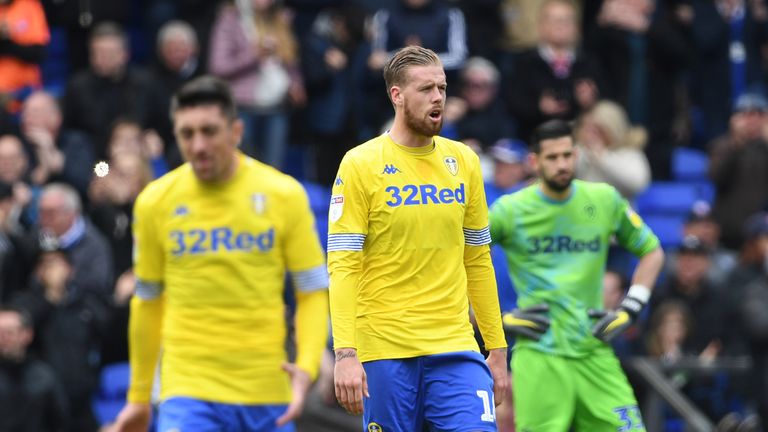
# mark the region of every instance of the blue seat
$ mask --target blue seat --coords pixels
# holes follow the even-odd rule
[[[327,214],[330,203],[330,189],[314,182],[304,181],[302,185],[306,191],[310,202],[310,206],[315,215],[322,214]]]
[[[667,249],[674,249],[678,247],[682,239],[683,226],[685,218],[681,216],[657,215],[649,215],[642,218],[649,227],[659,238],[662,248]]]
[[[46,57],[41,65],[41,70],[43,82],[46,87],[50,86],[56,89],[63,88],[67,81],[69,70],[68,50],[66,30],[62,27],[52,27],[50,30],[50,40],[47,49]]]
[[[671,182],[653,182],[646,190],[637,197],[636,204],[637,212],[644,216],[651,214],[663,214],[683,216],[689,213],[694,203],[699,199],[701,199],[699,186],[691,183]]]
[[[93,397],[92,404],[94,414],[99,424],[103,425],[113,422],[124,405],[126,401],[126,394],[128,390],[130,379],[130,365],[126,362],[112,364],[105,366],[100,373],[99,386]]]
[[[708,175],[709,157],[705,152],[695,149],[683,147],[677,147],[674,151],[672,159],[672,174],[675,179],[681,181],[704,181],[708,179]]]

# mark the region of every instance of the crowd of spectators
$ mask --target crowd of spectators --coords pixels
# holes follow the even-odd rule
[[[146,183],[181,164],[168,114],[170,97],[187,80],[208,72],[230,82],[245,126],[243,152],[323,186],[330,186],[340,159],[348,149],[384,131],[392,113],[380,71],[390,52],[407,44],[421,44],[439,53],[449,80],[443,135],[465,142],[481,155],[490,200],[524,186],[531,176],[526,167],[528,134],[540,122],[557,117],[574,121],[579,150],[578,177],[611,183],[631,202],[652,182],[670,180],[673,150],[686,146],[708,153],[715,200],[692,207],[678,251],[674,251],[641,331],[616,345],[625,355],[648,355],[670,361],[681,356],[751,356],[755,381],[740,386],[736,379],[720,390],[742,401],[743,413],[756,412],[768,420],[768,102],[764,93],[768,77],[768,7],[765,0],[251,0],[224,1],[192,0],[0,0],[0,306],[0,401],[9,389],[29,388],[11,377],[20,374],[40,382],[39,393],[27,395],[47,418],[63,419],[52,426],[32,424],[27,430],[96,430],[89,402],[103,365],[126,360],[127,303],[132,293],[131,250],[131,204]],[[716,422],[735,406],[708,402],[692,389],[689,393]],[[622,272],[608,275],[606,293],[622,289]],[[93,177],[93,163],[103,160],[110,166],[108,177]],[[287,159],[293,149],[303,155],[299,169]],[[11,427],[14,415],[0,415],[0,431]],[[3,403],[4,411],[34,418],[32,414]],[[500,289],[502,306],[513,303],[514,294]],[[686,388],[709,388],[710,382],[688,382]]]

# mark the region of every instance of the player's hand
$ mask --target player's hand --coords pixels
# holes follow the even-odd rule
[[[591,309],[587,311],[589,317],[597,320],[592,329],[593,335],[605,342],[609,342],[619,334],[622,333],[633,324],[634,318],[625,310],[621,309],[615,310],[599,310]]]
[[[151,405],[148,403],[127,403],[119,414],[114,424],[106,430],[109,432],[146,432],[149,428],[151,417]]]
[[[291,379],[292,391],[292,399],[284,414],[276,420],[277,427],[281,427],[298,417],[302,412],[306,397],[312,382],[308,373],[291,363],[284,363],[281,368],[288,373]]]
[[[343,408],[351,414],[356,415],[362,414],[363,410],[363,397],[370,397],[368,391],[367,376],[358,358],[354,349],[341,349],[336,352],[336,363],[334,369],[334,378],[335,392],[337,399]]]
[[[527,308],[517,309],[502,315],[502,320],[504,331],[515,336],[522,336],[539,342],[541,336],[550,328],[550,320],[547,315],[550,307],[546,304],[539,304]]]
[[[496,406],[500,405],[503,401],[506,393],[509,391],[510,381],[507,369],[507,347],[490,350],[486,362],[491,372],[494,384],[493,388],[494,394],[494,401]]]
[[[629,290],[617,310],[598,310],[592,309],[588,310],[588,317],[598,320],[592,328],[592,332],[595,337],[605,342],[609,342],[619,334],[623,332],[633,324],[637,318],[650,297],[650,290],[646,287],[639,284],[634,284]]]

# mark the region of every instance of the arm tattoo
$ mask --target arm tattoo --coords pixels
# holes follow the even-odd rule
[[[339,361],[346,358],[351,358],[356,357],[356,351],[354,350],[341,350],[343,351],[338,351],[335,353],[336,361]]]

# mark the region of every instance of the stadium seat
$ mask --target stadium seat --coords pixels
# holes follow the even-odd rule
[[[638,213],[643,216],[661,214],[683,216],[689,213],[694,203],[700,198],[701,200],[699,186],[691,183],[673,182],[653,182],[646,190],[637,197],[636,206]]]
[[[644,221],[659,238],[661,245],[664,249],[673,249],[680,245],[682,238],[682,231],[685,218],[680,216],[658,215],[649,215],[643,217]]]
[[[305,181],[301,183],[308,195],[311,209],[315,215],[323,214],[327,215],[330,203],[330,189],[323,186],[317,183]]]
[[[92,405],[94,414],[98,422],[102,425],[113,422],[124,405],[126,400],[126,393],[129,387],[130,373],[129,363],[125,363],[117,363],[108,365],[103,368],[100,375],[99,386],[92,400]]]
[[[41,69],[44,86],[47,90],[58,96],[62,93],[68,77],[69,65],[66,30],[62,27],[52,27],[50,30],[50,41],[47,50],[46,58],[41,65]]]
[[[705,181],[709,178],[707,174],[709,162],[709,157],[705,152],[695,149],[683,147],[677,147],[674,151],[672,161],[672,165],[673,177],[679,181]]]

